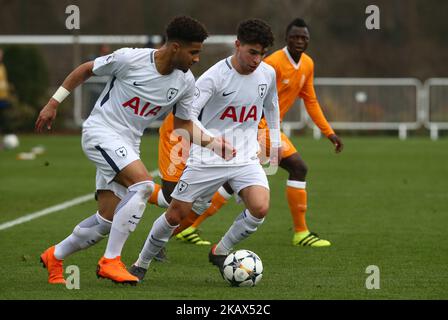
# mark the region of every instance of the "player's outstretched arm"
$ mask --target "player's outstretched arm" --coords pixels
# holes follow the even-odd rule
[[[194,143],[206,148],[210,149],[221,157],[226,160],[230,160],[236,156],[236,151],[233,146],[222,137],[214,137],[208,134],[202,129],[200,125],[191,120],[186,120],[178,118],[175,115],[174,120],[174,128],[179,134],[183,136],[187,133],[189,137],[185,137]]]
[[[93,61],[89,61],[79,66],[74,70],[70,73],[64,81],[62,85],[43,108],[41,111],[35,124],[35,130],[40,133],[45,126],[49,130],[50,130],[57,113],[57,108],[59,105],[69,94],[72,91],[78,86],[83,83],[89,78],[93,75]]]

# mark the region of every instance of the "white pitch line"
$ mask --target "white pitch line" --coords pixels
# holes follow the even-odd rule
[[[30,214],[28,214],[14,220],[1,224],[0,225],[0,231],[7,229],[12,227],[38,218],[49,214],[63,210],[68,208],[88,201],[94,199],[93,194],[87,194],[62,203]],[[150,171],[150,175],[154,177],[159,175],[159,170]]]
[[[14,220],[1,224],[0,225],[0,230],[4,230],[12,227],[35,219],[55,212],[63,210],[68,208],[85,202],[89,200],[94,200],[93,194],[88,194],[62,203],[42,210],[26,215]]]

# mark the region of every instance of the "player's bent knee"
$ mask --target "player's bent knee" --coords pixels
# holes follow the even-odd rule
[[[308,172],[308,168],[305,162],[304,162],[297,153],[297,156],[292,155],[291,157],[282,160],[280,164],[280,166],[286,170],[289,174],[290,175],[289,180],[305,181],[306,176]]]
[[[305,181],[306,176],[308,172],[308,169],[304,162],[296,162],[294,166],[288,168],[287,170],[290,175],[290,180]]]
[[[113,226],[123,233],[134,232],[143,215],[148,199],[154,188],[154,182],[148,180],[139,182],[128,187],[128,192],[118,205],[115,211],[114,219],[119,221]]]
[[[165,215],[165,217],[168,223],[173,226],[175,225],[179,225],[182,220],[181,215],[182,214],[180,211],[174,210],[168,210]]]
[[[186,217],[191,210],[192,206],[192,204],[181,202],[175,199],[173,199],[165,215],[166,219],[170,225],[179,225],[182,220],[182,219]]]
[[[132,185],[128,187],[128,191],[130,192],[134,192],[138,193],[140,197],[146,201],[150,196],[154,189],[154,182],[149,180],[146,180],[139,182]]]
[[[268,203],[266,204],[259,204],[250,208],[250,211],[253,216],[259,219],[263,219],[267,214],[269,210],[269,205]]]

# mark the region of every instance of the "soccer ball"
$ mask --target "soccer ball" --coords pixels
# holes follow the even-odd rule
[[[260,281],[262,277],[263,267],[262,262],[258,255],[251,251],[242,249],[244,250],[238,250],[228,255],[224,262],[223,275],[224,279],[228,281],[232,286],[241,287],[251,287],[256,285]]]
[[[18,137],[14,134],[8,134],[4,136],[3,141],[3,145],[5,149],[13,149],[18,147],[19,145],[19,141]]]

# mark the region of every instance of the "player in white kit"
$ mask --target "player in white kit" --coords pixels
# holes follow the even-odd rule
[[[274,68],[261,61],[269,48],[273,43],[273,36],[270,28],[263,20],[251,19],[240,23],[235,44],[236,48],[234,55],[218,62],[204,73],[196,82],[196,92],[192,112],[207,130],[230,141],[236,149],[236,156],[230,162],[216,156],[209,150],[196,145],[192,145],[186,167],[172,195],[172,200],[168,209],[155,221],[137,261],[128,270],[142,280],[151,261],[166,243],[179,223],[190,211],[194,201],[209,201],[219,187],[228,181],[247,207],[236,219],[233,224],[218,244],[213,246],[208,259],[222,270],[223,262],[234,246],[255,231],[263,222],[269,207],[269,187],[267,177],[259,161],[257,136],[258,124],[264,113],[269,126],[272,142],[271,164],[278,164],[278,152],[280,147],[279,112],[275,73]]]
[[[198,61],[203,42],[208,35],[204,25],[190,17],[182,16],[173,19],[166,28],[167,42],[160,50],[123,48],[111,54],[83,64],[74,70],[40,113],[36,123],[36,130],[40,131],[46,126],[49,130],[56,115],[57,106],[75,88],[93,75],[106,76],[111,77],[87,120],[83,123],[82,138],[82,148],[87,156],[97,166],[96,187],[98,198],[98,211],[78,224],[67,238],[46,250],[41,256],[41,260],[48,271],[48,283],[64,283],[62,260],[76,251],[90,247],[109,235],[105,253],[98,263],[97,276],[121,283],[135,283],[139,280],[127,271],[120,258],[122,249],[130,233],[134,231],[143,214],[149,196],[153,188],[152,179],[140,158],[140,143],[142,134],[149,124],[172,110],[175,116],[175,126],[191,133],[194,126],[190,119],[191,107],[194,94],[194,78],[189,69],[191,65]],[[203,145],[217,145],[232,149],[224,144],[222,140],[203,135]]]

